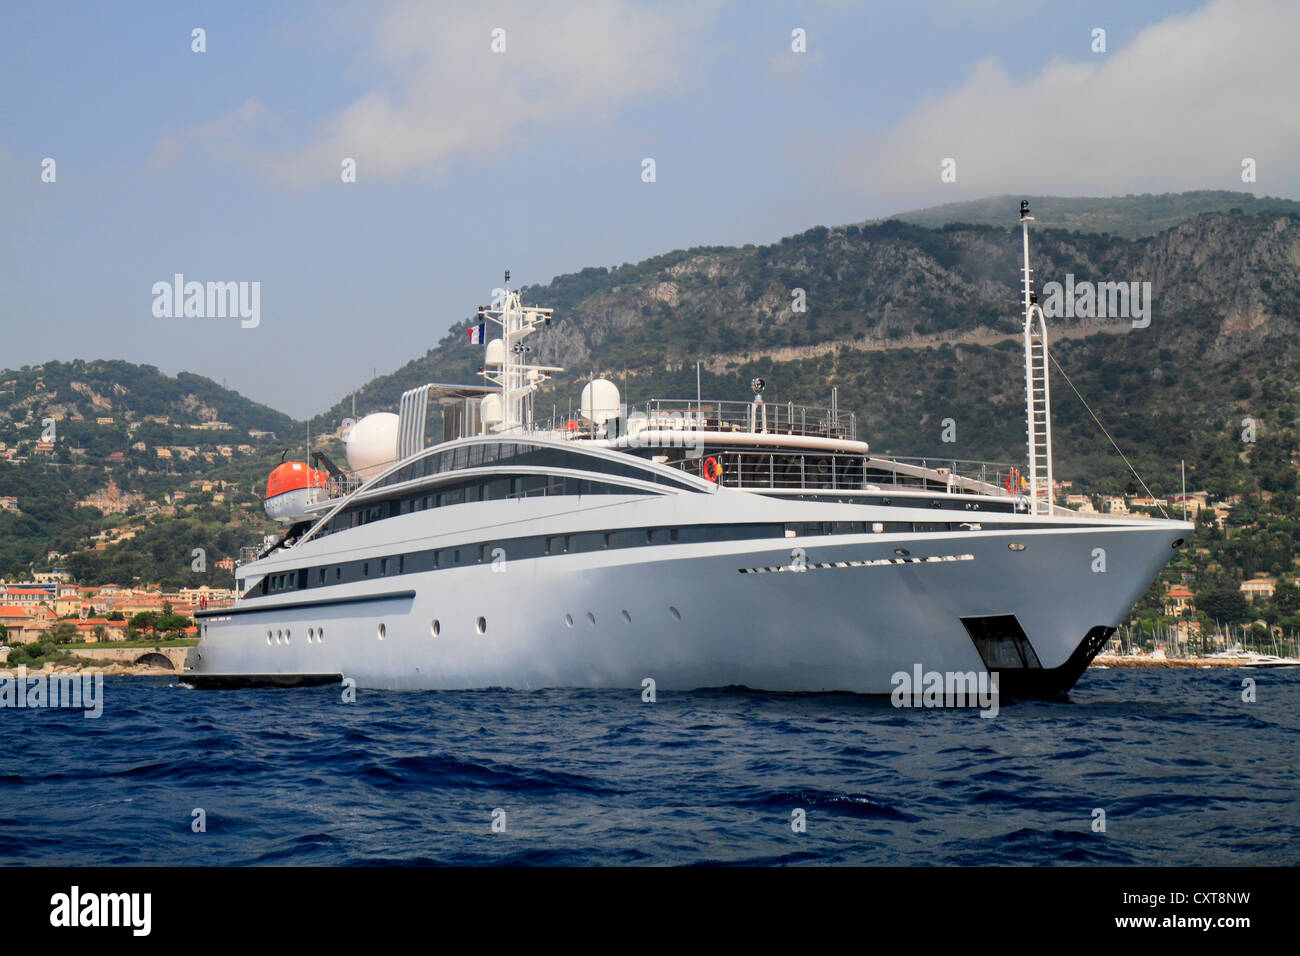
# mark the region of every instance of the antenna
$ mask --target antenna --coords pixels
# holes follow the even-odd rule
[[[1181,481],[1182,489],[1182,502],[1183,520],[1187,521],[1187,500],[1185,470],[1185,460],[1180,460]]]

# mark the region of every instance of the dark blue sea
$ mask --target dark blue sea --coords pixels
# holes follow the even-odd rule
[[[992,720],[973,710],[896,710],[887,699],[837,695],[780,695],[736,689],[660,694],[656,703],[643,703],[639,691],[358,692],[355,703],[343,703],[339,688],[198,692],[167,678],[108,677],[102,718],[88,721],[77,711],[0,709],[0,861],[7,864],[316,865],[357,864],[958,864],[1252,865],[1300,863],[1300,670],[1089,670],[1066,701],[1006,703]],[[1241,680],[1257,681],[1257,702],[1242,702]],[[792,832],[792,812],[805,810],[806,833]],[[193,832],[194,809],[204,810],[206,832]],[[1105,810],[1105,832],[1094,832],[1094,809]]]

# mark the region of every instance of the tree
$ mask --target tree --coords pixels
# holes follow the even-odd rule
[[[1222,623],[1242,623],[1251,617],[1249,604],[1239,590],[1228,587],[1207,589],[1197,597],[1198,607],[1212,620]]]
[[[68,621],[61,621],[48,636],[50,641],[55,644],[61,644],[72,643],[77,639],[78,633],[76,625]]]
[[[1283,616],[1290,616],[1300,612],[1300,589],[1289,581],[1281,580],[1276,585],[1273,597],[1274,608]]]

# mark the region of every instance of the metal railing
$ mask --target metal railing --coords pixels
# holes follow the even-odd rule
[[[1008,497],[1019,492],[1006,490],[1010,478],[1018,478],[1013,464],[998,462],[863,455],[845,452],[821,452],[792,449],[742,449],[704,444],[687,452],[678,449],[676,454],[665,457],[662,464],[704,478],[707,459],[716,463],[718,485],[755,490],[863,490],[875,488]]]
[[[1013,463],[989,461],[900,456],[873,456],[868,463],[868,481],[874,484],[887,484],[892,487],[924,487],[928,490],[949,490],[953,492],[968,492],[1015,495],[1020,493],[1021,475],[1018,466]],[[896,467],[877,467],[891,463]]]
[[[636,414],[644,415],[652,427],[712,431],[750,432],[856,440],[856,417],[855,413],[789,403],[729,401],[699,401],[680,399],[652,399],[639,406],[629,406],[629,419]]]

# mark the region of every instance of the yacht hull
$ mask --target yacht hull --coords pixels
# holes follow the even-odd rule
[[[773,691],[890,694],[901,672],[998,673],[1003,693],[1038,696],[1066,692],[1167,561],[1191,526],[1178,521],[1134,525],[901,535],[878,534],[663,546],[480,564],[369,581],[362,587],[316,589],[308,601],[248,601],[206,619],[202,641],[191,653],[188,679],[200,686],[228,686],[298,676],[351,678],[362,688],[425,689],[585,687],[641,689],[649,677],[658,691],[736,685]],[[1002,639],[995,631],[1008,629],[1024,636]]]

